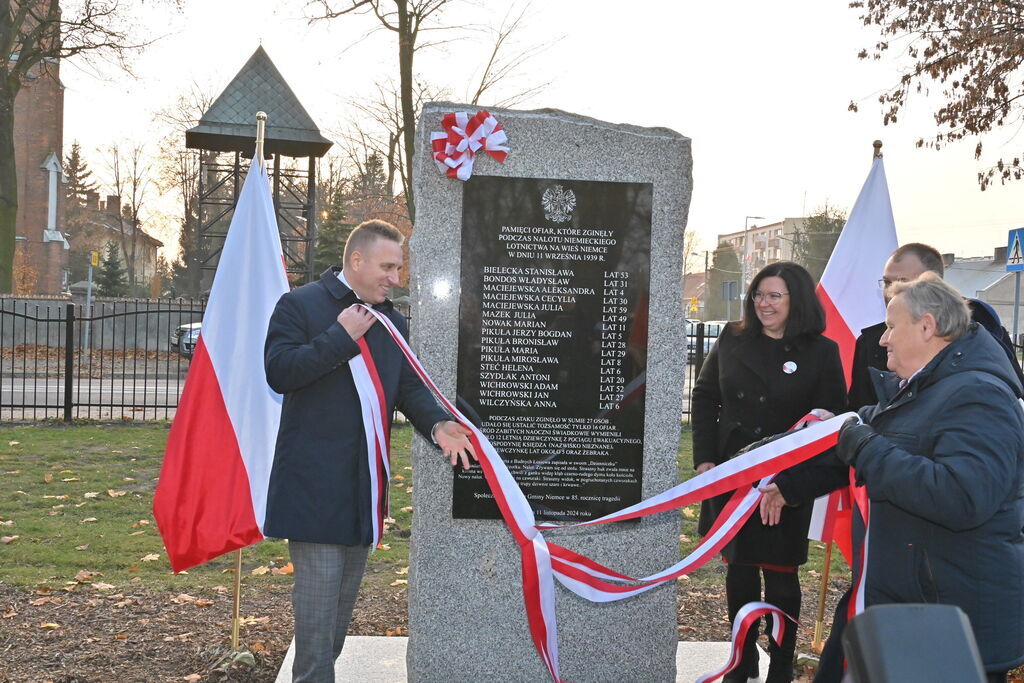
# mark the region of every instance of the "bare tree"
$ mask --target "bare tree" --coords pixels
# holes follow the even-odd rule
[[[181,94],[168,106],[156,113],[155,118],[169,126],[156,158],[156,185],[163,194],[172,193],[180,196],[182,212],[178,219],[180,223],[178,252],[169,265],[173,274],[173,290],[178,294],[199,295],[202,286],[201,255],[199,228],[199,205],[200,175],[203,163],[211,163],[217,156],[217,152],[188,149],[184,146],[184,131],[194,126],[212,104],[214,98],[212,85],[202,86],[194,82],[189,91]]]
[[[419,43],[421,32],[446,28],[432,23],[453,0],[349,0],[340,6],[332,0],[311,0],[308,4],[317,7],[321,12],[312,21],[333,19],[350,14],[372,14],[383,28],[395,33],[398,39],[399,65],[399,93],[402,127],[403,156],[408,178],[412,177],[416,112],[413,95],[414,87],[413,67],[416,50],[428,47],[432,43]],[[415,215],[411,181],[405,191],[410,217]]]
[[[397,90],[392,82],[377,83],[377,97],[370,102],[353,105],[381,132],[369,133],[367,128],[357,129],[358,137],[388,162],[388,175],[393,183],[396,173],[401,180],[410,219],[414,220],[415,212],[413,192],[412,166],[415,126],[423,103],[446,96],[444,90],[430,84],[430,79],[416,80],[413,69],[415,54],[419,51],[446,43],[451,39],[420,41],[421,33],[428,31],[481,30],[479,26],[446,26],[439,23],[443,10],[457,0],[348,0],[347,4],[323,0],[310,0],[306,3],[318,11],[311,21],[328,20],[351,14],[373,14],[381,28],[397,33],[399,49],[399,81]],[[521,47],[515,44],[514,37],[523,27],[529,8],[528,4],[519,9],[511,9],[498,28],[486,29],[492,36],[482,70],[470,103],[477,105],[521,70],[525,63],[545,49],[543,44]],[[492,103],[498,106],[512,106],[535,94],[549,84],[545,82],[526,87]]]
[[[528,62],[545,50],[555,41],[544,43],[536,43],[522,47],[516,46],[513,41],[524,25],[530,7],[528,3],[517,11],[514,7],[510,9],[499,26],[488,30],[492,37],[492,45],[475,92],[470,101],[474,105],[479,105],[483,99],[498,87],[516,76]],[[534,83],[520,90],[515,91],[491,102],[492,106],[505,107],[514,106],[541,92],[551,84],[551,80],[538,83]]]
[[[112,0],[0,0],[0,291],[11,291],[17,208],[17,174],[14,151],[14,102],[24,81],[31,76],[55,77],[61,60],[78,55],[109,59],[127,69],[129,57],[145,43],[135,41],[130,37],[126,21],[131,4]]]
[[[115,223],[119,242],[126,266],[129,285],[133,288],[137,285],[136,276],[137,259],[141,250],[139,242],[140,232],[142,228],[142,212],[151,180],[149,155],[141,145],[136,145],[123,152],[118,145],[113,145],[107,150],[106,159],[111,188],[120,199],[120,215],[116,216]]]

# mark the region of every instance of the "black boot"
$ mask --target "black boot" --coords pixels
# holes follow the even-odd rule
[[[794,618],[799,618],[801,595],[798,575],[794,572],[777,572],[765,569],[765,600],[781,609]],[[776,643],[770,634],[768,651],[770,656],[770,664],[765,683],[790,683],[793,679],[797,629],[796,624],[787,620],[783,637],[780,643]],[[769,622],[767,632],[771,633],[771,622]],[[772,614],[765,619],[775,619]]]
[[[760,619],[750,626],[743,648],[741,660],[737,667],[722,678],[723,683],[746,683],[751,680],[755,681],[759,680],[759,653],[756,642],[760,628]]]

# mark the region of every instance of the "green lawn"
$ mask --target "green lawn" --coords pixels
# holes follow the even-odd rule
[[[138,580],[153,588],[173,590],[230,583],[234,564],[233,553],[178,575],[172,574],[152,514],[152,500],[169,428],[167,422],[119,425],[87,424],[70,426],[50,424],[0,428],[0,542],[0,580],[17,585],[61,587],[74,582],[81,571],[101,573],[90,580],[117,586]],[[407,564],[411,513],[409,489],[412,480],[409,456],[410,428],[397,428],[393,434],[392,514],[395,520],[385,541],[390,548],[373,552],[371,562],[378,570],[390,567],[401,568]],[[247,584],[290,583],[290,576],[273,573],[287,568],[287,549],[285,541],[269,540],[243,550],[243,575]]]
[[[83,571],[102,574],[90,580],[118,586],[141,580],[149,587],[176,591],[194,587],[230,584],[234,560],[231,554],[179,575],[172,574],[151,513],[153,493],[168,432],[168,423],[127,424],[48,424],[0,428],[0,541],[0,581],[30,587],[45,585],[55,588],[75,583]],[[393,431],[392,514],[394,520],[383,542],[390,547],[372,553],[366,580],[388,582],[396,579],[396,572],[407,566],[412,513],[409,490],[413,483],[409,452],[411,428],[402,425]],[[288,562],[285,542],[271,540],[243,550],[243,575],[247,584],[288,583],[291,578],[278,573]],[[700,540],[696,530],[699,504],[682,510],[681,552],[690,552]],[[679,454],[679,472],[682,480],[693,476],[690,431],[684,426]],[[822,566],[822,545],[812,543],[811,559],[801,572],[805,581],[815,582]],[[723,575],[715,560],[693,575],[693,581],[721,584]],[[833,571],[849,576],[840,555],[833,553]]]

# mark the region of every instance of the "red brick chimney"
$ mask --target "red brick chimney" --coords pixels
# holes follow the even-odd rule
[[[117,195],[108,195],[106,199],[106,213],[115,216],[120,217],[121,212],[120,209],[120,197]]]

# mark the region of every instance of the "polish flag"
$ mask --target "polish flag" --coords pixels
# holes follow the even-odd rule
[[[266,170],[254,158],[244,182],[226,238],[203,319],[202,328],[169,437],[152,508],[174,572],[180,572],[231,551],[262,540],[268,487],[283,398],[269,388],[265,375],[263,353],[269,320],[279,297],[288,290],[281,243]]]
[[[824,271],[816,291],[827,317],[825,335],[838,344],[848,387],[851,382],[855,343],[862,329],[881,322],[885,317],[884,294],[877,284],[888,258],[898,245],[882,157],[874,157],[869,174],[852,209]],[[850,558],[850,506],[847,489],[816,499],[808,538],[826,542],[835,541],[849,564]]]

